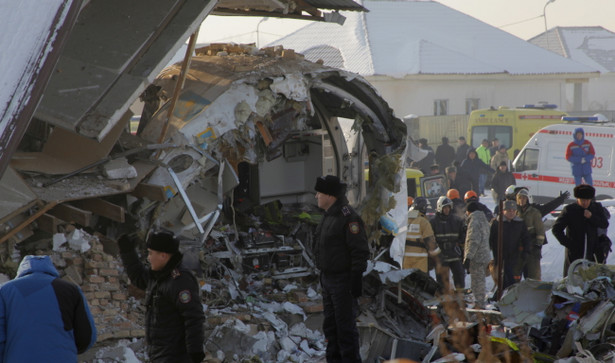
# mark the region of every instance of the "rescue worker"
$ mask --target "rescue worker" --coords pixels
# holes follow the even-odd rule
[[[532,203],[534,202],[530,201],[530,205],[537,209],[540,213],[543,218],[565,202],[570,195],[568,191],[561,191],[559,196],[544,204]],[[522,186],[510,185],[505,192],[505,200],[511,200],[516,201],[516,195],[519,191],[524,189],[528,191],[528,187]],[[499,205],[495,206],[494,214],[497,215],[498,213]],[[546,245],[546,239],[545,242]]]
[[[541,280],[541,268],[540,263],[542,255],[541,254],[542,247],[545,243],[545,229],[541,214],[537,209],[530,205],[530,197],[528,189],[522,189],[516,194],[517,210],[517,214],[525,223],[528,229],[530,240],[528,244],[529,248],[524,259],[523,274],[523,278],[528,278],[536,280]]]
[[[456,216],[452,211],[453,203],[449,198],[442,196],[438,199],[435,216],[430,221],[437,244],[441,250],[440,261],[442,266],[439,272],[436,276],[441,289],[447,292],[452,290],[450,283],[450,274],[452,271],[454,285],[456,292],[462,292],[465,288],[465,275],[462,261],[463,257],[462,247],[465,241],[464,221]]]
[[[491,259],[491,255],[489,249],[489,224],[483,212],[480,211],[477,202],[470,202],[467,206],[467,230],[464,247],[464,259],[463,264],[470,273],[471,281],[471,287],[475,301],[475,307],[481,309],[485,308],[486,292],[485,280],[487,267]]]
[[[466,205],[471,202],[476,202],[478,206],[479,210],[480,210],[484,213],[486,217],[490,223],[493,218],[493,214],[489,208],[485,205],[482,203],[480,203],[480,199],[477,194],[477,193],[471,190],[464,194],[464,201]]]
[[[601,259],[599,249],[598,229],[609,227],[609,222],[600,203],[594,201],[595,194],[595,190],[591,185],[582,184],[575,187],[573,191],[577,202],[566,205],[552,227],[553,234],[565,248],[566,246],[563,276],[567,276],[569,264],[578,259],[585,259],[591,261],[595,261]]]
[[[489,147],[489,142],[487,139],[483,139],[481,145],[475,150],[477,154],[477,158],[483,162],[486,166],[490,165],[491,158],[492,156]],[[479,190],[477,192],[480,196],[484,196],[485,185],[489,176],[493,174],[494,170],[488,167],[491,172],[481,171],[479,176],[478,187]]]
[[[431,224],[425,216],[429,203],[426,198],[421,196],[414,199],[413,203],[408,212],[408,228],[406,238],[406,243],[402,269],[417,268],[427,273],[429,272],[428,263],[428,255],[437,260],[441,251],[436,243],[433,230]],[[435,266],[439,265],[438,261]]]
[[[460,194],[458,190],[453,188],[447,191],[446,197],[450,199],[453,203],[453,213],[459,217],[460,219],[465,220],[466,214],[465,215],[466,209],[466,205],[464,201],[460,198]]]
[[[591,186],[593,182],[592,177],[592,168],[591,163],[595,156],[595,151],[592,143],[584,138],[584,132],[583,128],[575,128],[573,136],[573,141],[568,144],[565,155],[566,159],[571,163],[572,173],[575,181],[575,185],[578,186],[584,183]]]
[[[323,330],[327,343],[326,354],[327,362],[361,362],[359,347],[359,336],[355,318],[358,314],[357,298],[362,295],[362,275],[366,269],[369,256],[369,248],[364,223],[360,217],[348,203],[346,196],[346,184],[341,182],[337,176],[328,175],[317,178],[315,188],[318,207],[324,210],[324,215],[316,230],[314,255],[316,265],[320,272],[320,278],[324,311]]]
[[[515,201],[509,200],[504,202],[503,223],[503,238],[502,242],[503,270],[503,290],[515,283],[520,281],[522,276],[523,263],[526,253],[529,249],[529,235],[527,227],[521,218],[517,216],[517,205]],[[489,241],[494,258],[497,259],[498,253],[498,232],[499,220],[495,219],[491,225]]]

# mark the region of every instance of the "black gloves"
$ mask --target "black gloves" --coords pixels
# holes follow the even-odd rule
[[[133,234],[122,234],[124,235],[120,236],[117,242],[120,252],[121,253],[129,252],[134,250],[136,245],[136,239],[137,237]]]
[[[464,267],[467,273],[470,273],[470,259],[468,259],[466,258],[463,264]]]
[[[568,191],[560,191],[560,197],[562,197],[566,199],[570,196],[570,192]]]
[[[351,277],[351,292],[353,296],[357,298],[361,296],[362,294],[362,272],[352,272]]]
[[[192,362],[194,363],[198,363],[202,362],[205,356],[206,355],[202,352],[194,352],[189,354]]]

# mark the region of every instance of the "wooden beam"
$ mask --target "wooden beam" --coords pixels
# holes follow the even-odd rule
[[[130,194],[136,197],[141,198],[146,198],[153,201],[166,201],[167,199],[165,192],[164,187],[152,184],[144,183],[139,183],[135,188]]]
[[[98,215],[112,220],[121,223],[125,223],[125,210],[123,207],[99,198],[92,198],[72,202],[73,205],[77,207],[91,212]]]
[[[61,220],[49,214],[45,213],[40,216],[36,221],[39,229],[45,232],[53,234],[58,233],[58,226],[62,224]]]
[[[47,204],[43,206],[35,213],[19,225],[0,238],[0,243],[4,242],[13,236],[37,219],[42,215],[54,207],[59,203],[54,201]]]
[[[73,206],[66,204],[60,204],[55,207],[49,211],[49,215],[50,214],[64,221],[69,222],[73,222],[80,225],[85,226],[89,226],[91,221],[92,212],[83,210]]]

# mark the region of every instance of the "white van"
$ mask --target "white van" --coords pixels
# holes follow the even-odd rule
[[[592,169],[593,185],[596,189],[596,199],[615,198],[615,122],[598,123],[594,122],[571,122],[546,126],[534,134],[526,144],[513,162],[513,171],[517,185],[528,187],[536,202],[543,202],[558,196],[561,191],[568,190],[572,194],[575,185],[570,162],[567,161],[565,157],[567,146],[573,139],[573,131],[580,127],[584,129],[585,139],[593,144],[595,151],[595,157],[592,162]]]

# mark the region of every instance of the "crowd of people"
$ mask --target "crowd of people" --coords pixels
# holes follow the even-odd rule
[[[418,139],[418,147],[428,153],[421,161],[413,163],[413,167],[420,169],[426,175],[438,174],[444,171],[450,188],[456,189],[463,195],[468,191],[473,191],[480,196],[484,196],[486,187],[490,187],[495,202],[504,199],[504,191],[510,185],[515,183],[515,179],[511,171],[511,163],[506,145],[500,144],[497,138],[491,140],[483,139],[481,145],[475,148],[467,144],[465,137],[459,136],[457,150],[449,143],[449,138],[444,136],[435,151],[429,146],[427,138]]]

